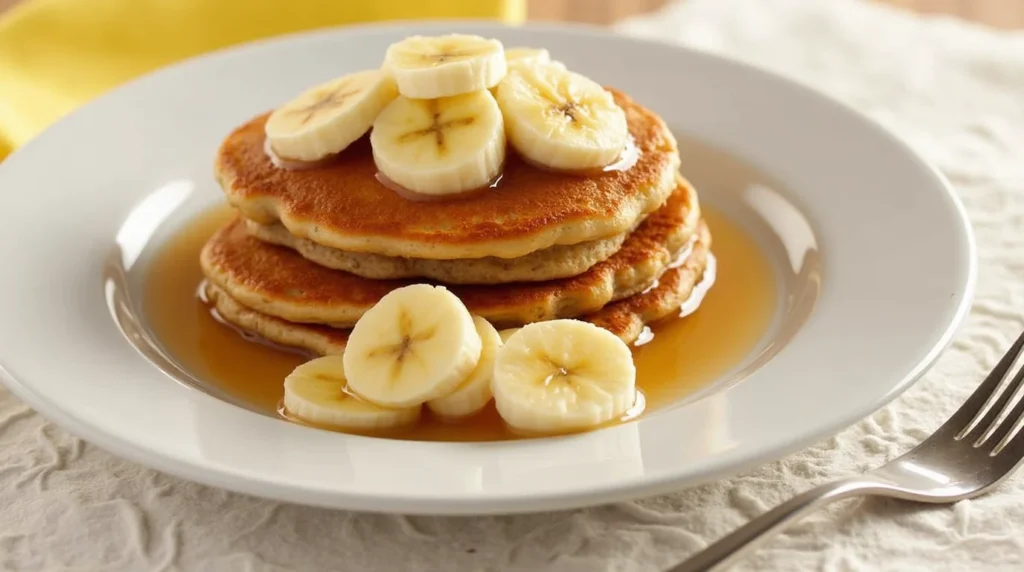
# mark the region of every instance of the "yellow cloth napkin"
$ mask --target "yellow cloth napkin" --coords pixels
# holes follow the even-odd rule
[[[526,0],[25,0],[0,18],[0,159],[78,105],[131,78],[181,59],[218,48],[264,37],[309,29],[385,19],[440,18],[486,18],[518,23],[525,19]]]

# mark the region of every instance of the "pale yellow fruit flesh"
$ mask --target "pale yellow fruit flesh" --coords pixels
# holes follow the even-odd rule
[[[543,433],[572,432],[597,426],[624,415],[636,400],[635,369],[629,348],[614,335],[591,324],[574,320],[556,320],[527,325],[512,335],[498,353],[492,386],[497,408],[503,419],[512,427],[525,431]]]
[[[361,399],[348,390],[343,371],[343,361],[341,356],[332,355],[319,358],[298,366],[284,381],[284,406],[288,413],[303,421],[325,427],[345,430],[366,431],[388,429],[409,425],[416,422],[420,415],[421,407],[395,408],[384,408]]]
[[[417,284],[393,290],[362,316],[353,329],[343,357],[345,374],[352,390],[365,399],[382,406],[403,407],[417,405],[449,393],[475,368],[480,358],[482,342],[475,329],[471,315],[454,294],[443,288],[422,284]]]
[[[481,317],[474,316],[473,321],[482,342],[481,358],[472,373],[449,394],[427,402],[427,406],[434,414],[444,418],[455,419],[471,416],[482,410],[492,399],[491,385],[496,354],[502,343],[499,333],[488,321]]]

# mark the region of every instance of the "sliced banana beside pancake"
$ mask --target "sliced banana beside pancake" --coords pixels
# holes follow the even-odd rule
[[[481,357],[482,341],[470,314],[459,298],[443,287],[417,283],[391,291],[361,317],[352,330],[343,358],[345,376],[353,392],[369,401],[385,407],[404,407],[415,406],[451,393],[476,367]]]
[[[503,46],[500,41],[474,35],[450,34],[430,37],[412,36],[389,46],[385,54],[384,69],[396,80],[399,91],[405,98],[428,99],[452,96],[492,88],[505,76],[507,69]]]
[[[505,157],[505,132],[502,113],[490,92],[484,90],[436,99],[412,99],[400,96],[389,104],[377,117],[370,137],[374,160],[379,171],[398,185],[412,192],[435,196],[455,194],[484,187],[491,183],[501,171]]]
[[[626,146],[629,135],[625,112],[616,104],[612,95],[599,84],[579,74],[566,70],[562,65],[540,64],[531,66],[516,66],[498,86],[496,96],[504,117],[508,139],[516,151],[534,163],[557,170],[572,171],[584,171],[602,168],[618,160]]]
[[[395,81],[379,70],[367,70],[346,75],[311,88],[272,112],[266,122],[264,129],[270,149],[281,159],[312,162],[340,152],[365,134],[371,127],[380,112],[398,96]]]
[[[366,431],[381,430],[411,425],[417,421],[421,412],[420,405],[398,408],[381,407],[355,396],[347,388],[348,384],[344,374],[343,358],[337,354],[318,358],[298,366],[284,381],[284,405],[287,412],[301,420],[325,427],[347,430]]]
[[[636,401],[636,371],[629,348],[615,334],[586,322],[575,320],[554,320],[526,325],[512,335],[497,353],[492,387],[497,411],[509,426],[522,431],[547,434],[572,432],[592,428],[621,417]]]
[[[502,344],[498,331],[485,319],[474,315],[473,321],[482,342],[481,356],[477,365],[467,378],[458,385],[451,393],[427,402],[427,408],[440,417],[451,419],[458,419],[471,416],[481,411],[492,399],[491,383],[493,376],[495,356]]]

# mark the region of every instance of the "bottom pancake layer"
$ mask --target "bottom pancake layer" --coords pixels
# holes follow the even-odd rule
[[[642,292],[608,305],[598,311],[581,318],[608,330],[628,344],[635,342],[647,325],[678,313],[689,314],[715,280],[715,261],[707,247],[710,243],[710,236],[705,225],[701,223],[701,240],[686,259],[666,270],[653,286]],[[222,320],[248,332],[254,333],[274,343],[308,351],[318,355],[339,354],[343,352],[350,330],[315,324],[296,323],[256,311],[240,303],[218,286],[207,281],[204,290],[207,298]]]
[[[308,351],[318,355],[343,354],[351,329],[341,329],[323,325],[294,323],[250,309],[232,298],[224,290],[206,281],[203,291],[206,300],[216,312],[220,320],[247,332],[255,334],[271,342],[284,346]]]

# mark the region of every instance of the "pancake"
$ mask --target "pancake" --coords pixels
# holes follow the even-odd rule
[[[342,354],[348,339],[350,330],[312,324],[296,324],[250,309],[233,299],[221,289],[207,282],[204,286],[203,292],[208,303],[212,305],[221,320],[245,331],[256,334],[265,339],[283,346],[301,349],[320,355]]]
[[[294,236],[280,223],[264,225],[246,219],[246,227],[250,234],[264,241],[288,247],[321,266],[344,271],[369,279],[425,278],[448,284],[500,284],[514,282],[537,282],[577,276],[617,252],[627,237],[629,232],[611,238],[572,245],[557,245],[518,258],[508,259],[494,257],[454,260],[435,260],[384,256],[367,253],[353,253],[322,246],[312,241]],[[694,229],[700,215],[699,209],[690,209],[687,226]],[[678,183],[687,186],[687,192],[696,193],[685,180],[679,178]]]
[[[611,238],[570,245],[557,245],[516,258],[485,257],[472,259],[436,260],[385,256],[371,253],[348,252],[323,246],[309,240],[292,235],[281,223],[264,225],[246,219],[246,227],[251,235],[264,241],[293,249],[306,258],[322,266],[351,273],[369,279],[427,278],[450,284],[499,284],[513,282],[533,282],[557,279],[578,275],[614,254],[629,235],[624,233]]]
[[[681,306],[689,306],[690,299],[696,304],[714,281],[714,264],[708,248],[697,248],[683,263],[667,269],[656,284],[643,292],[609,305],[597,312],[581,318],[610,331],[628,344],[632,344],[641,334],[645,326],[678,313]],[[350,330],[319,325],[294,323],[250,309],[232,298],[224,290],[208,282],[204,287],[207,298],[223,320],[278,344],[305,350],[320,355],[343,353]],[[701,235],[708,239],[707,228],[701,223]],[[684,308],[687,313],[693,308]]]
[[[337,250],[433,260],[494,257],[515,258],[556,245],[568,245],[613,237],[626,232],[662,204],[673,191],[679,163],[676,141],[661,118],[618,91],[609,90],[626,113],[630,133],[639,152],[636,163],[628,169],[581,175],[559,174],[533,167],[510,150],[500,180],[495,187],[470,195],[441,201],[411,201],[380,184],[367,137],[348,147],[328,166],[303,170],[288,170],[275,167],[264,151],[264,124],[268,115],[260,115],[233,131],[219,147],[214,171],[230,202],[248,219],[266,225],[280,222],[294,235]]]
[[[597,311],[610,302],[630,296],[648,287],[673,261],[686,257],[691,251],[706,250],[707,239],[696,234],[699,218],[690,215],[699,208],[695,193],[689,185],[681,184],[662,209],[647,218],[626,240],[617,253],[578,276],[545,282],[496,285],[458,285],[449,287],[473,312],[500,326],[515,325],[556,318],[573,317]],[[249,308],[293,322],[318,323],[348,328],[382,297],[393,289],[415,282],[407,280],[371,280],[341,271],[328,269],[308,260],[291,250],[263,242],[249,235],[242,220],[237,219],[217,232],[203,248],[200,259],[204,273],[210,281]]]
[[[708,248],[694,251],[693,255],[680,265],[671,267],[648,289],[638,294],[611,304],[583,319],[612,332],[629,344],[640,336],[646,326],[675,314],[685,316],[696,310],[707,291],[713,284],[716,278],[717,261]],[[702,223],[702,233],[708,232],[706,226]]]

